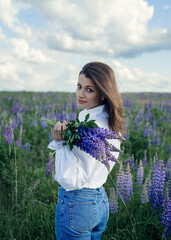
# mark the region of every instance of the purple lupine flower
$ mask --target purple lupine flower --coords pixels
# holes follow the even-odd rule
[[[169,197],[171,200],[171,167],[169,170],[168,168],[166,174],[168,187]]]
[[[143,187],[141,195],[141,200],[142,204],[149,202],[149,194],[147,184],[148,179],[146,179],[144,184]]]
[[[71,112],[76,112],[77,107],[77,103],[75,102],[73,102],[72,105],[72,109],[73,111]]]
[[[137,173],[137,185],[138,185],[142,186],[143,182],[144,173],[144,169],[142,164],[142,160],[140,160],[139,167]]]
[[[111,153],[111,151],[115,152],[119,152],[121,151],[107,141],[106,139],[121,139],[123,138],[119,135],[109,130],[97,127],[98,128],[88,128],[82,125],[78,128],[78,130],[76,134],[80,136],[80,138],[78,142],[77,140],[76,146],[80,148],[82,150],[88,153],[95,158],[103,163],[108,167],[109,165],[108,161],[112,161],[116,162],[118,160]]]
[[[128,162],[127,167],[127,168],[124,180],[125,180],[125,200],[128,201],[130,200],[130,198],[133,194],[133,185],[131,172],[130,165]]]
[[[153,123],[152,127],[155,132],[156,130],[156,120],[154,120]]]
[[[168,130],[165,130],[164,133],[165,136],[167,136],[168,132]]]
[[[148,128],[146,124],[144,127],[144,129],[143,136],[146,137],[148,136]]]
[[[171,145],[167,146],[166,150],[167,152],[171,152]]]
[[[159,165],[158,164],[158,156],[156,151],[155,155],[155,159],[154,157],[155,162],[155,166]]]
[[[16,122],[14,118],[12,118],[12,128],[15,129],[16,127]]]
[[[46,168],[46,177],[49,177],[53,170],[53,163],[52,156],[53,155],[49,154],[48,160]]]
[[[29,143],[25,143],[24,147],[26,150],[29,155],[30,153],[30,144]]]
[[[138,124],[137,119],[134,123],[134,130],[136,131],[138,128]]]
[[[22,125],[20,125],[20,131],[19,136],[16,142],[16,146],[22,147]]]
[[[42,120],[43,117],[44,119],[44,116],[42,116],[41,119],[41,124],[42,128],[46,128],[48,124],[47,125],[46,121]]]
[[[16,122],[18,127],[20,128],[21,125],[23,125],[22,113],[21,112],[17,112],[17,117]]]
[[[118,213],[118,204],[114,188],[110,188],[109,203],[109,209],[112,214],[116,213],[117,211]]]
[[[32,127],[32,125],[36,127],[38,126],[37,118],[33,120],[30,124]]]
[[[161,223],[164,225],[165,225],[166,228],[164,236],[167,238],[170,236],[171,238],[171,199],[169,197],[168,187],[167,185],[165,192],[165,196],[164,198],[163,205],[162,205],[164,209],[163,213],[161,215],[161,221],[162,219]]]
[[[156,143],[155,142],[156,135],[156,131],[154,129],[152,132],[152,144]]]
[[[22,147],[22,139],[19,137],[16,142],[16,146]]]
[[[156,167],[152,175],[151,185],[150,190],[150,198],[153,206],[156,212],[157,211],[160,209],[160,208],[163,202],[163,196],[165,180],[165,175],[166,177],[165,171],[165,167],[162,160],[161,160],[158,166],[157,164]]]
[[[147,164],[147,154],[145,149],[143,160],[142,159],[143,166],[146,166]]]
[[[137,159],[134,163],[134,170],[137,171],[138,169]]]
[[[158,134],[156,141],[156,145],[159,146],[160,142],[160,136]]]
[[[5,139],[5,141],[8,145],[12,145],[13,144],[14,134],[13,136],[13,131],[10,123],[10,126],[6,126],[3,132],[3,133],[5,137],[4,141]]]
[[[125,193],[125,175],[124,173],[122,161],[121,160],[120,165],[119,172],[117,177],[116,186],[116,197],[118,198],[122,198],[124,201]]]
[[[134,155],[132,155],[130,165],[131,163],[131,169],[134,169],[135,165],[134,159]]]
[[[77,113],[73,112],[69,114],[69,119],[76,120],[76,114]]]
[[[22,107],[21,104],[17,103],[14,103],[11,110],[13,114],[14,113],[18,113],[18,112],[22,111]]]

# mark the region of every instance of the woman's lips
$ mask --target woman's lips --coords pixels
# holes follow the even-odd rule
[[[87,103],[85,102],[87,101],[83,101],[78,99],[78,103],[81,104]]]

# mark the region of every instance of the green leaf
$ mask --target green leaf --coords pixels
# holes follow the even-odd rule
[[[90,114],[87,114],[85,117],[85,122],[87,122],[89,118]]]

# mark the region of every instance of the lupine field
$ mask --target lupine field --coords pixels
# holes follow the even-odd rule
[[[60,93],[4,92],[0,92],[0,205],[0,239],[33,240],[55,240],[55,211],[58,193],[58,183],[53,180],[54,155],[51,155],[47,145],[52,139],[52,130],[41,118],[51,118],[62,121],[76,118],[77,112],[75,94],[69,93]],[[110,214],[107,228],[101,240],[109,239],[122,240],[132,240],[171,239],[171,93],[124,93],[122,95],[125,109],[126,121],[125,141],[121,145],[123,153],[119,156],[120,163],[116,164],[111,172],[105,185],[105,188],[108,194],[110,205]]]

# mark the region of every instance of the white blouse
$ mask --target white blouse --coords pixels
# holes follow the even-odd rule
[[[69,191],[77,189],[88,188],[93,188],[93,189],[101,187],[106,181],[109,173],[106,166],[102,163],[97,160],[89,154],[85,152],[76,146],[73,147],[71,152],[68,146],[62,146],[62,141],[59,142],[53,141],[48,145],[48,149],[56,150],[55,157],[55,173],[54,178],[65,190]],[[89,110],[86,109],[80,112],[79,117],[79,121],[85,121],[85,116],[89,113],[90,115],[89,120],[95,120],[95,123],[100,127],[108,129],[108,122],[109,116],[105,109],[105,105],[101,105]],[[108,141],[116,147],[120,149],[120,140],[111,139]],[[116,162],[109,161],[111,171],[115,163]],[[118,152],[111,152],[117,159],[119,155]]]

